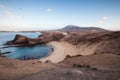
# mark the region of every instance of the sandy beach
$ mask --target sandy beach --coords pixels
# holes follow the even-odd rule
[[[52,61],[50,62],[57,63],[63,61],[67,55],[71,56],[82,55],[89,55],[93,54],[96,48],[99,44],[87,46],[89,45],[85,44],[80,46],[82,47],[78,48],[77,49],[76,45],[73,45],[63,41],[60,42],[54,41],[50,42],[46,45],[51,45],[53,48],[53,52],[48,56],[44,58],[43,58],[39,60],[43,62],[43,63],[47,61]]]
[[[43,62],[43,63],[50,60],[51,62],[56,63],[60,62],[60,61],[64,60],[64,59],[66,55],[65,54],[65,50],[63,46],[63,43],[52,41],[54,42],[50,42],[46,45],[51,45],[53,48],[53,52],[48,56],[44,58],[43,58],[39,60]]]

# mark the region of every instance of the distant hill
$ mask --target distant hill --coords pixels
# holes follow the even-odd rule
[[[109,30],[101,29],[103,28],[93,27],[81,27],[73,25],[68,25],[63,28],[58,30],[63,31],[107,31]]]

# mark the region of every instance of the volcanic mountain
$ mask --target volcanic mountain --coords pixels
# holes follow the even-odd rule
[[[95,27],[81,27],[73,25],[68,25],[63,28],[58,30],[63,31],[100,31],[98,32],[105,31],[109,31],[101,28]]]

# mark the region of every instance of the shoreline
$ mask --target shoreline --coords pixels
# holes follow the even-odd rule
[[[93,68],[101,69],[110,70],[110,69],[115,70],[120,70],[119,67],[120,65],[118,64],[120,60],[118,55],[106,53],[102,54],[94,54],[95,49],[99,47],[96,47],[100,44],[96,44],[95,46],[95,44],[91,46],[85,46],[88,44],[81,45],[81,47],[79,48],[76,46],[63,41],[64,42],[51,41],[53,42],[50,42],[46,45],[51,45],[53,47],[54,51],[48,56],[44,58],[42,58],[39,60],[43,63],[51,62],[52,63],[56,63],[60,64],[59,63],[61,64],[59,65],[66,64],[70,66],[74,65],[72,64],[80,65],[84,65],[84,64],[89,66]],[[83,49],[80,49],[81,48]]]
[[[48,54],[46,55],[48,56],[42,57],[45,58],[51,55],[54,50],[52,45],[45,45],[47,46],[51,49],[50,50]],[[43,58],[41,58],[40,58],[37,60],[42,59]]]
[[[63,60],[64,60],[65,56],[66,57],[64,53],[64,49],[62,45],[63,44],[55,41],[54,41],[47,43],[48,47],[49,45],[52,46],[53,50],[51,54],[43,58],[39,59],[40,61],[44,63],[48,61],[50,61],[54,63],[57,63]]]
[[[53,51],[49,56],[39,59],[40,61],[44,63],[49,61],[53,63],[58,63],[62,61],[66,58],[67,54],[69,56],[73,56],[82,55],[83,56],[90,55],[94,54],[95,50],[97,47],[98,45],[99,47],[99,44],[88,46],[87,44],[81,45],[80,49],[79,47],[78,49],[76,45],[73,45],[69,43],[62,41],[60,42],[54,41],[47,43],[47,45],[51,45],[53,49]]]
[[[38,60],[42,58],[38,56],[37,57],[28,57],[29,55],[28,56],[24,56],[20,58],[12,58],[12,59],[23,60],[26,61],[26,60],[34,60],[34,59],[37,59]],[[47,53],[46,56],[43,57],[43,58],[48,57],[49,55],[52,54],[53,47],[51,45],[46,45],[47,44],[37,45],[37,46],[45,46],[49,48],[49,52]],[[11,51],[2,52],[1,54],[3,55],[1,55],[2,57],[7,58],[6,56],[4,56],[4,54],[10,54],[10,53],[13,53]],[[0,48],[0,49],[11,48],[11,47],[23,47],[23,46],[9,46],[9,47],[2,47],[2,48]],[[26,46],[24,46],[25,48]],[[27,46],[28,48],[29,46]],[[8,57],[9,58],[9,57]],[[39,58],[38,57],[39,57]],[[11,58],[10,59],[11,59]]]

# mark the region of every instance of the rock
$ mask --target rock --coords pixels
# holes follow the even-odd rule
[[[73,67],[83,67],[83,65],[77,64],[73,64]]]
[[[14,39],[15,40],[9,41],[5,44],[10,45],[15,45],[18,44],[16,45],[27,46],[32,46],[37,44],[37,41],[33,39],[29,38],[28,37],[17,34]]]
[[[37,38],[31,39],[33,38],[29,38],[25,36],[18,34],[15,36],[14,40],[10,41],[9,41],[5,44],[10,45],[14,45],[27,46],[32,46],[40,44],[46,44],[47,42],[54,41],[60,41],[64,36],[62,33],[58,32],[45,32],[47,33],[43,32],[45,33],[43,34]]]
[[[24,36],[17,34],[14,39],[15,40],[9,41],[8,40],[6,44],[9,45],[22,44],[27,44],[28,42],[28,38]]]
[[[2,56],[0,52],[0,58]]]
[[[47,61],[44,62],[46,63],[52,63],[51,60],[47,60]]]
[[[3,45],[11,45],[15,43],[12,41],[8,41]]]
[[[28,38],[25,36],[24,36],[17,34],[14,39],[13,42],[17,44],[22,43],[28,43]]]
[[[28,44],[30,46],[36,45],[37,44],[33,41],[29,41]]]
[[[40,39],[41,43],[46,43],[52,41],[59,41],[66,36],[64,35],[60,32],[56,32],[58,31],[54,32],[44,32],[43,36],[39,36],[39,41]]]
[[[12,52],[3,52],[5,53],[1,53],[4,54],[8,54]]]
[[[66,55],[66,58],[70,58],[71,56],[70,55]]]

